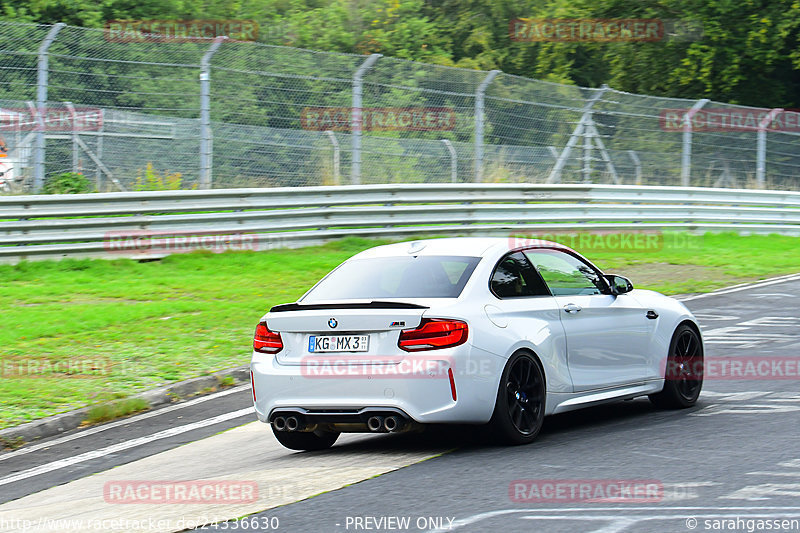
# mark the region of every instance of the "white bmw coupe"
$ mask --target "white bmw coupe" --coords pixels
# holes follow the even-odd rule
[[[605,274],[578,253],[560,244],[545,241],[498,238],[444,238],[380,246],[359,253],[334,269],[296,302],[275,306],[261,319],[255,331],[251,371],[255,409],[259,420],[270,423],[278,442],[291,449],[316,450],[330,447],[341,432],[394,432],[411,430],[432,423],[486,424],[496,438],[511,445],[532,442],[541,428],[544,416],[608,402],[648,395],[654,404],[668,409],[693,406],[702,386],[703,343],[697,321],[683,304],[659,293],[637,289],[623,276]]]

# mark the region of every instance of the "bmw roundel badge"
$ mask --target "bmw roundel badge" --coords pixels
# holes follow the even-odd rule
[[[328,326],[333,329],[337,327],[338,323],[336,319],[334,318],[330,318],[328,321]]]

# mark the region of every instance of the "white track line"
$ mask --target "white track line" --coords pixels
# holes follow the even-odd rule
[[[8,484],[53,471],[79,463],[102,457],[128,449],[136,447],[158,440],[164,439],[229,420],[254,413],[253,406],[243,409],[223,414],[204,420],[180,426],[174,427],[146,436],[125,441],[102,448],[59,460],[32,468],[4,478],[0,478],[0,486]]]
[[[752,507],[691,507],[687,506],[675,507],[593,507],[559,508],[519,509],[506,509],[484,512],[454,521],[447,529],[436,529],[430,530],[425,533],[438,533],[446,531],[450,531],[488,519],[509,514],[532,513],[577,513],[612,512],[626,511],[630,512],[649,511],[716,511],[720,512],[735,511],[755,511],[756,513],[765,511],[800,511],[800,507],[787,506],[783,507],[774,506]],[[676,518],[684,518],[680,515],[672,515]],[[563,518],[573,518],[568,515],[563,515]],[[614,518],[613,514],[604,518]],[[718,514],[710,514],[710,516],[721,516]],[[755,513],[755,516],[764,516]]]
[[[791,281],[795,281],[800,280],[800,274],[791,274],[789,275],[781,276],[755,282],[736,285],[717,290],[712,292],[676,298],[681,301],[688,301],[711,296],[722,295],[776,284]]]
[[[54,446],[80,438],[88,436],[110,429],[129,424],[184,408],[246,390],[252,387],[248,384],[236,387],[193,399],[188,401],[125,418],[95,427],[82,430],[77,433],[50,440],[9,452],[0,454],[0,461],[8,459],[42,449]]]

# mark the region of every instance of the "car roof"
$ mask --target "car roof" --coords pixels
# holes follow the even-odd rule
[[[362,259],[374,257],[382,257],[416,255],[435,255],[483,257],[489,255],[501,254],[511,250],[540,246],[568,249],[564,246],[554,242],[520,237],[454,237],[446,238],[415,240],[374,247],[357,254],[353,259]]]

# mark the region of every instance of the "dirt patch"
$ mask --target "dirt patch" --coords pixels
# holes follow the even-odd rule
[[[672,285],[681,285],[691,280],[706,281],[712,280],[723,286],[727,286],[759,279],[756,277],[748,278],[733,276],[726,274],[723,267],[719,267],[695,265],[680,265],[664,263],[630,264],[614,269],[610,269],[613,273],[622,275],[630,278],[634,285],[638,287]]]

